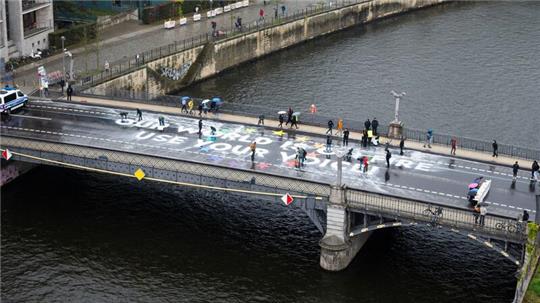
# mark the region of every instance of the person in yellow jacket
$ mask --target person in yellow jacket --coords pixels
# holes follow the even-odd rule
[[[189,115],[192,115],[193,113],[194,102],[193,99],[190,99],[188,103]]]
[[[342,135],[343,127],[343,121],[340,117],[340,119],[338,119],[337,127],[337,131],[336,135],[338,136]]]

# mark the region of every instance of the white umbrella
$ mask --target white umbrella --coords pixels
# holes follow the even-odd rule
[[[278,111],[278,113],[279,115],[283,115],[287,113],[286,111]]]
[[[302,113],[298,112],[295,112],[291,115],[296,116],[298,116]]]
[[[202,104],[205,104],[211,101],[208,99],[206,99],[202,101]]]

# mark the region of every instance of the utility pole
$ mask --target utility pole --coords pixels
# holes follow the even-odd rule
[[[65,38],[65,36],[61,36],[62,50],[62,54],[63,54],[62,58],[62,62],[63,70],[62,78],[65,82],[65,54],[66,56],[65,52],[66,50],[64,46]]]
[[[99,70],[100,68],[100,27],[98,23],[96,21],[96,35],[95,39],[96,39],[95,45],[96,53],[96,69]]]

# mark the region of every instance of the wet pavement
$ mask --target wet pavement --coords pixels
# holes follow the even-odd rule
[[[297,133],[290,129],[279,130],[208,120],[203,116],[203,130],[201,139],[198,138],[198,118],[157,113],[144,112],[142,121],[138,121],[134,111],[47,101],[31,101],[27,108],[14,113],[11,118],[2,123],[1,133],[58,142],[185,160],[195,161],[234,168],[249,169],[332,184],[336,181],[337,158],[335,153],[336,145],[330,150],[326,150],[326,137]],[[517,182],[512,182],[511,170],[506,167],[408,150],[401,157],[398,150],[391,148],[390,168],[386,167],[384,146],[363,148],[356,142],[350,142],[348,148],[353,148],[352,161],[343,161],[343,181],[347,186],[385,194],[394,195],[466,208],[470,207],[466,197],[467,185],[479,175],[492,180],[491,189],[486,199],[490,213],[515,217],[525,209],[534,212],[535,195],[540,193],[539,185],[529,182],[529,171],[521,171]],[[297,147],[304,147],[308,154],[304,168],[294,166]],[[358,159],[366,155],[370,159],[367,172],[362,172]],[[255,161],[251,162],[249,144],[254,141],[258,143]],[[158,116],[165,117],[166,126],[163,131],[159,130]],[[120,117],[120,112],[128,112],[128,117],[124,121]],[[217,130],[215,135],[211,135],[211,126]],[[341,141],[334,136],[333,144],[337,144]]]

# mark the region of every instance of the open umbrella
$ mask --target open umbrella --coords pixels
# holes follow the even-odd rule
[[[469,190],[470,189],[477,188],[478,187],[478,183],[472,183],[468,185]]]
[[[182,99],[180,100],[185,101],[187,101],[191,98],[188,96],[184,96],[180,98]]]
[[[214,102],[218,105],[220,105],[224,102],[223,101],[220,97],[213,97],[212,100]]]
[[[201,103],[201,104],[205,104],[211,101],[208,99],[204,99]]]
[[[298,116],[302,113],[298,112],[295,112],[291,115],[296,116]]]
[[[287,113],[286,111],[279,111],[277,112],[279,115],[283,115]]]

